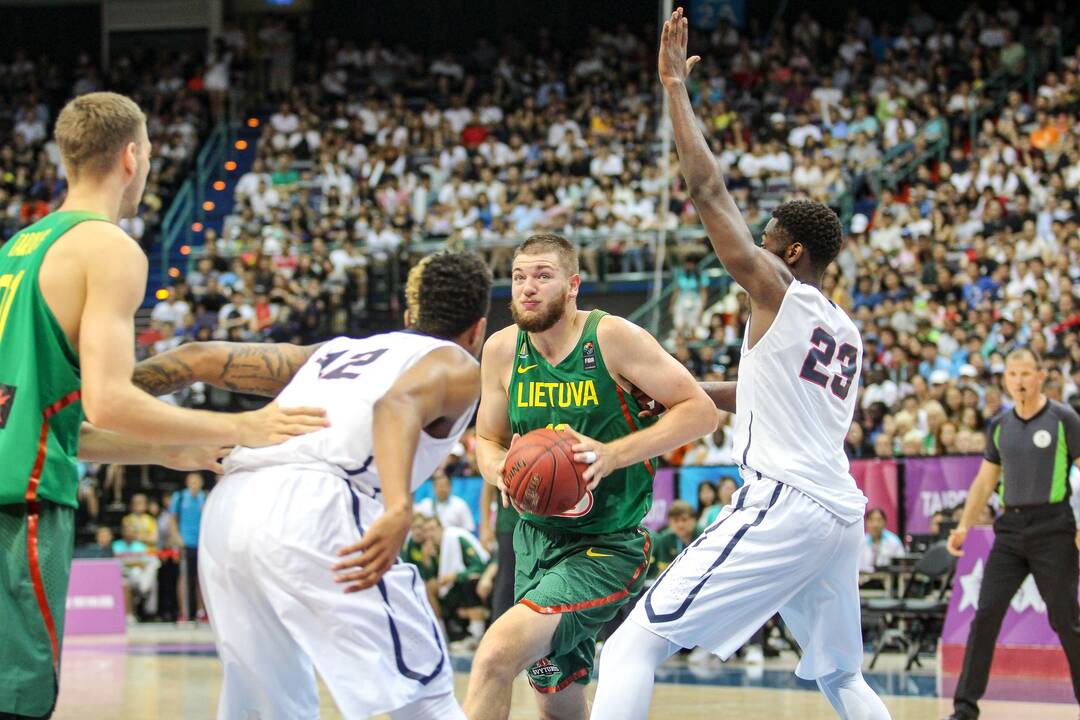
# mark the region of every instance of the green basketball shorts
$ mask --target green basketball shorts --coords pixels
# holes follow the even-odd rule
[[[39,503],[0,505],[0,626],[3,630],[3,640],[0,644],[0,716],[6,713],[34,717],[48,715],[54,707],[58,688],[60,648],[62,641],[67,591],[74,543],[74,509],[43,501]]]
[[[619,609],[639,593],[644,585],[650,549],[650,537],[645,527],[598,535],[586,535],[543,528],[524,520],[518,523],[514,536],[516,601],[538,613],[561,615],[552,643],[551,653],[528,669],[529,681],[538,692],[549,693],[558,692],[575,682],[588,684],[594,660],[596,638],[603,626],[616,616]]]

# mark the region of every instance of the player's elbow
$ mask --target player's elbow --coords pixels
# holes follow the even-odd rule
[[[718,168],[714,166],[685,179],[687,186],[687,192],[696,205],[712,201],[727,191]]]
[[[684,428],[687,435],[695,439],[708,435],[715,431],[719,421],[719,412],[710,398],[700,389],[696,388],[697,391],[677,405],[681,416],[680,427]]]
[[[122,393],[115,392],[105,383],[92,384],[84,382],[81,393],[81,403],[86,420],[97,428],[119,432],[123,432],[125,426],[126,414],[123,409],[127,405],[122,400]]]

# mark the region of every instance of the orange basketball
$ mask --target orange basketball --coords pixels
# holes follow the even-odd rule
[[[572,509],[585,494],[587,482],[581,477],[588,465],[574,461],[571,449],[576,441],[572,434],[549,429],[538,429],[525,434],[515,443],[507,455],[504,472],[504,480],[510,495],[516,504],[530,514],[541,515],[556,515]]]

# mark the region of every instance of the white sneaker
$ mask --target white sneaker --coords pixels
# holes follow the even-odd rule
[[[764,665],[764,656],[763,649],[758,645],[752,645],[747,648],[744,658],[745,663],[748,665]]]

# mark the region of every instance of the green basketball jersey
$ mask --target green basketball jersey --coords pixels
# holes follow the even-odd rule
[[[568,427],[597,441],[610,442],[629,434],[656,420],[638,420],[637,415],[640,408],[629,393],[624,392],[607,371],[596,333],[597,325],[606,313],[595,309],[589,314],[581,336],[574,350],[556,366],[551,365],[532,345],[528,333],[519,330],[516,346],[518,350],[508,389],[509,418],[513,432],[523,435],[535,429]],[[577,507],[562,516],[539,516],[523,513],[523,518],[536,525],[590,534],[610,533],[637,527],[651,506],[655,462],[647,461],[617,471],[601,480],[593,494],[587,495]]]
[[[47,250],[70,228],[86,220],[108,220],[95,212],[57,211],[12,236],[0,249],[0,459],[0,505],[45,500],[77,508],[77,456],[80,427],[84,417],[80,397],[79,358],[39,290],[38,275]]]

